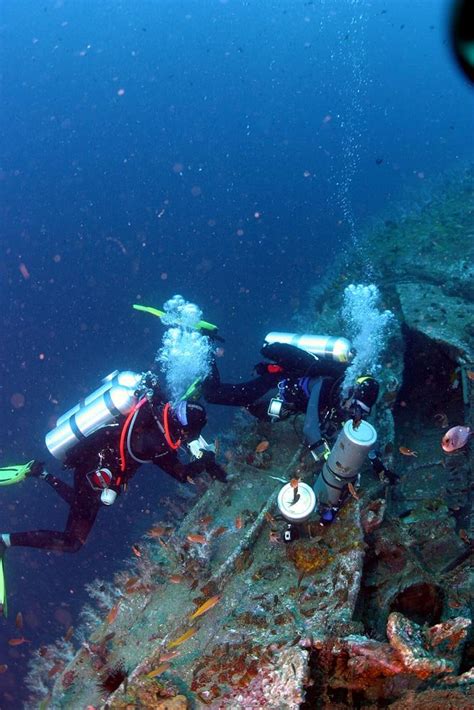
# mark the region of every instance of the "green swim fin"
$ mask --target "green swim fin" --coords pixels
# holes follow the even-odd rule
[[[27,476],[30,471],[33,464],[34,464],[34,460],[33,460],[25,464],[15,465],[7,467],[0,468],[0,486],[10,485],[21,481]]]
[[[144,306],[137,304],[133,304],[133,308],[136,310],[149,313],[158,317],[161,318],[165,315],[165,312],[158,309],[152,307]],[[194,328],[197,330],[202,330],[217,331],[218,327],[215,325],[203,320],[199,320]]]

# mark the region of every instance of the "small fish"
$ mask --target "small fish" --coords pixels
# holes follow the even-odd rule
[[[193,636],[196,633],[197,629],[196,627],[189,628],[186,632],[176,639],[168,644],[168,648],[172,648],[177,646],[183,643]]]
[[[23,618],[22,613],[21,611],[17,613],[15,621],[15,624],[18,629],[22,629],[23,627]]]
[[[107,615],[106,618],[106,622],[109,624],[113,623],[117,616],[119,609],[119,603],[116,603],[111,609]]]
[[[218,537],[224,533],[227,532],[228,528],[224,526],[219,526],[219,527],[213,530],[212,533],[214,537]]]
[[[70,640],[72,637],[74,633],[74,628],[71,624],[67,630],[65,636],[64,634],[64,639],[66,642]]]
[[[192,620],[202,615],[211,609],[220,601],[221,597],[220,595],[215,595],[209,599],[200,606],[189,616],[189,620]]]
[[[178,650],[173,650],[175,651],[170,651],[166,653],[160,655],[160,662],[165,663],[163,662],[167,662],[180,655],[180,651]]]
[[[274,517],[267,511],[264,516],[267,522],[271,525],[277,524],[276,523],[276,521]]]
[[[169,581],[174,584],[180,584],[184,582],[185,581],[185,577],[182,575],[178,574],[174,574],[169,577]]]
[[[257,453],[262,453],[266,451],[269,447],[269,443],[267,440],[263,440],[256,446],[255,451]]]
[[[194,486],[196,485],[196,483],[193,479],[193,478],[188,475],[186,478],[186,481],[190,484]]]
[[[164,672],[170,668],[170,664],[166,662],[162,662],[157,668],[146,674],[147,679],[148,678],[154,678],[160,675]]]
[[[137,558],[141,558],[143,556],[139,547],[135,545],[132,545],[132,549],[131,547],[133,553]]]
[[[399,451],[402,455],[407,456],[417,457],[417,453],[406,447],[402,446],[400,446],[399,449]]]
[[[30,643],[30,641],[23,637],[19,637],[21,638],[15,638],[9,639],[8,644],[13,647],[21,645],[25,643]]]
[[[290,485],[292,488],[297,489],[301,480],[302,479],[296,478],[292,478],[290,481]]]
[[[237,516],[235,520],[235,528],[238,530],[242,529],[243,525],[244,525],[243,520],[241,516]]]
[[[354,499],[358,501],[360,498],[357,493],[354,486],[351,482],[349,482],[347,487],[348,487],[349,492]]]
[[[472,370],[466,370],[466,374],[467,378],[471,381],[474,381],[474,371]]]
[[[135,586],[138,582],[140,577],[136,576],[134,577],[130,577],[126,582],[124,586],[124,588],[125,592],[130,593],[130,592]]]
[[[470,539],[468,534],[466,530],[464,529],[460,529],[458,534],[459,534],[460,539],[467,544],[470,544]]]
[[[278,532],[271,530],[270,529],[269,537],[269,541],[272,543],[279,543],[280,541],[280,537]]]
[[[4,664],[1,664],[0,667],[0,674],[1,674],[5,673],[8,669],[8,665]]]
[[[61,661],[57,661],[48,672],[48,677],[51,678],[58,673],[64,668],[64,663]]]
[[[146,534],[147,536],[156,538],[165,535],[167,532],[167,528],[161,525],[156,525],[151,528],[150,528]]]
[[[202,527],[206,528],[208,527],[211,522],[212,524],[213,519],[211,515],[207,515],[199,519],[199,523]]]
[[[197,543],[203,545],[207,543],[206,537],[201,534],[197,533],[195,534],[189,534],[186,536],[188,541],[189,541],[193,543]]]
[[[446,432],[442,439],[441,444],[442,449],[447,453],[450,453],[464,447],[473,433],[469,426],[463,426],[459,425],[453,427]]]

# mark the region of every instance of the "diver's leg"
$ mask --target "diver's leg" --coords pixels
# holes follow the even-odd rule
[[[74,489],[74,498],[64,531],[40,530],[9,534],[1,536],[7,546],[25,546],[67,552],[75,552],[80,549],[85,542],[94,523],[100,506],[100,496],[88,486],[88,488],[83,487],[79,490]]]

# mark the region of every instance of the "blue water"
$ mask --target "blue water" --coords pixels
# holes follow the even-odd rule
[[[157,307],[176,292],[201,305],[205,319],[218,323],[226,341],[221,366],[224,378],[248,378],[267,330],[291,328],[291,316],[304,307],[308,291],[327,271],[334,256],[357,236],[365,219],[383,212],[401,196],[472,160],[472,91],[452,60],[447,33],[449,3],[445,0],[349,1],[156,0],[152,2],[89,0],[4,0],[0,11],[1,91],[0,134],[2,355],[0,459],[5,463],[46,457],[43,438],[55,417],[97,386],[100,378],[114,369],[146,369],[152,363],[162,332],[157,321],[130,308],[137,301]],[[156,471],[138,474],[129,493],[115,508],[102,512],[85,548],[71,556],[17,548],[7,556],[11,616],[1,622],[0,663],[10,667],[0,678],[0,707],[17,707],[25,697],[23,679],[31,649],[63,635],[85,601],[84,584],[97,576],[110,578],[139,534],[149,527],[159,496],[175,485]],[[1,532],[63,526],[67,507],[47,488],[31,481],[2,491]],[[33,643],[13,648],[6,641],[19,634],[13,623],[18,610],[25,616],[24,635]],[[222,427],[215,413],[211,417],[213,435]],[[58,463],[47,462],[51,471],[60,472]]]

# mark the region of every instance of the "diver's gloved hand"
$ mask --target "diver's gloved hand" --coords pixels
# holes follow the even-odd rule
[[[330,447],[325,439],[321,439],[309,447],[312,455],[316,462],[323,462],[327,460],[330,454]]]
[[[44,478],[46,474],[44,467],[44,462],[33,460],[33,461],[27,474],[28,477]]]
[[[227,475],[225,469],[216,462],[215,456],[214,452],[208,450],[204,450],[200,461],[203,462],[206,471],[214,480],[218,480],[222,482],[227,482]]]

